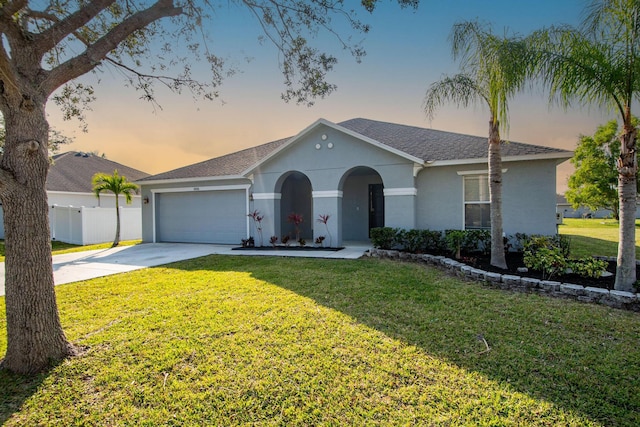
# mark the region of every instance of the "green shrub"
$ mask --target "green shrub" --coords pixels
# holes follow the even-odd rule
[[[445,237],[444,237],[447,248],[458,260],[461,256],[461,251],[463,243],[465,239],[465,230],[445,230]]]
[[[597,259],[588,257],[569,261],[569,266],[575,274],[579,275],[583,277],[597,278],[601,277],[603,271],[605,271],[608,265],[607,261]]]
[[[479,251],[485,254],[489,254],[491,250],[491,233],[489,230],[475,229],[469,230],[464,230],[464,238],[462,244],[462,250],[465,252],[472,252]]]
[[[396,235],[399,230],[388,227],[379,227],[377,228],[373,228],[370,230],[370,234],[372,245],[377,248],[382,249],[388,250],[393,248],[396,243]]]
[[[567,260],[563,255],[560,248],[556,247],[547,247],[543,246],[536,249],[531,248],[525,249],[523,259],[525,266],[534,270],[541,271],[543,279],[548,280],[554,276],[563,274],[567,267]]]
[[[397,234],[398,245],[404,249],[404,250],[413,254],[420,252],[424,252],[424,237],[420,230],[413,229],[411,230],[403,230]]]
[[[446,250],[446,245],[442,231],[437,231],[425,229],[426,230],[421,230],[423,246],[423,252],[440,252]]]
[[[555,236],[529,236],[524,242],[524,250],[523,263],[529,268],[542,272],[543,279],[549,279],[555,275],[564,273],[568,265],[567,257],[568,253],[568,239],[560,239]]]

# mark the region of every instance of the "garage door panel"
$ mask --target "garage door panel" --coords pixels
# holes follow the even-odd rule
[[[216,191],[161,193],[156,196],[156,240],[162,242],[177,242],[239,244],[241,240],[246,237],[246,194],[244,190],[226,190],[222,191]]]

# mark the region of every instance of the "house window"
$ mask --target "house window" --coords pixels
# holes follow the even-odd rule
[[[490,205],[488,179],[488,175],[471,175],[469,176],[464,176],[464,213],[465,229],[490,229]]]

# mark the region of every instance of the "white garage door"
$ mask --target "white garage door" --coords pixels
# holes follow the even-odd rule
[[[156,216],[156,241],[161,242],[240,244],[242,239],[246,237],[247,224],[246,209],[246,192],[242,190],[223,190],[221,191],[204,191],[165,193],[159,193],[155,195],[156,204],[155,208]]]

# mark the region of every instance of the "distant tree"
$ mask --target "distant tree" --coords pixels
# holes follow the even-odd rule
[[[606,124],[599,126],[593,136],[582,136],[571,161],[575,168],[574,173],[569,177],[568,186],[565,196],[568,202],[572,204],[575,209],[581,206],[586,206],[593,210],[602,209],[600,208],[611,210],[615,219],[619,219],[619,198],[617,189],[618,175],[616,163],[620,153],[620,142],[618,138],[618,126],[617,121],[613,120]]]
[[[489,110],[488,166],[490,202],[491,244],[491,265],[503,269],[507,268],[504,249],[502,211],[502,163],[500,130],[508,130],[508,99],[523,87],[526,75],[522,66],[526,54],[523,44],[515,38],[501,37],[493,34],[490,28],[477,22],[464,22],[455,25],[452,31],[452,51],[455,58],[462,57],[462,73],[441,80],[432,84],[426,93],[424,107],[427,116],[432,118],[437,108],[449,101],[459,106],[466,107],[477,102],[487,106]]]
[[[46,0],[30,2],[26,0],[2,0],[0,5],[0,112],[6,120],[6,136],[3,155],[0,160],[0,199],[4,212],[6,258],[5,273],[7,348],[0,367],[18,373],[33,373],[47,368],[51,363],[75,354],[75,347],[68,342],[60,323],[54,289],[46,190],[45,186],[49,164],[49,126],[45,109],[50,98],[62,109],[65,118],[82,117],[86,106],[96,98],[91,84],[77,79],[89,73],[108,68],[115,74],[124,76],[127,86],[139,90],[143,99],[156,102],[154,87],[158,84],[175,92],[187,91],[195,97],[213,100],[224,77],[232,72],[223,59],[208,50],[214,44],[206,37],[208,25],[215,19],[224,19],[225,8],[242,7],[255,18],[255,24],[277,49],[285,86],[282,96],[284,100],[308,104],[333,92],[337,87],[326,80],[337,61],[336,57],[313,46],[310,39],[319,33],[330,34],[341,48],[359,60],[365,53],[360,44],[351,42],[348,33],[367,33],[370,27],[358,18],[354,7],[342,1],[310,0],[268,0],[215,2],[188,0]],[[204,61],[210,72],[205,81],[194,77],[195,62]],[[368,12],[373,11],[379,0],[362,0],[361,7]],[[416,6],[419,0],[396,0],[402,6]]]
[[[622,131],[619,136],[620,150],[616,163],[618,177],[619,213],[620,217],[617,265],[614,289],[624,291],[633,291],[636,280],[636,251],[635,247],[637,187],[637,128],[633,121],[632,109],[640,98],[640,0],[592,0],[585,10],[585,17],[579,29],[565,26],[548,28],[535,32],[528,38],[532,60],[523,65],[533,65],[532,70],[549,89],[550,102],[556,102],[565,108],[577,102],[588,107],[595,106],[618,113],[622,124]]]
[[[116,229],[114,241],[112,247],[118,246],[120,239],[120,232],[121,226],[119,204],[119,197],[120,195],[124,196],[127,204],[132,202],[133,195],[137,193],[138,187],[136,184],[129,182],[125,176],[119,175],[117,170],[114,170],[113,174],[109,175],[104,173],[98,173],[93,176],[92,181],[92,189],[95,195],[99,198],[101,193],[108,192],[115,194],[116,222]]]

